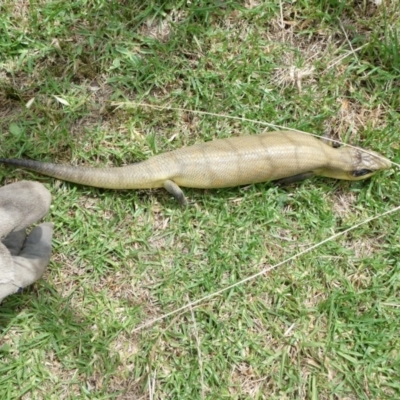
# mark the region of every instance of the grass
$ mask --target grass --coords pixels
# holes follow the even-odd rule
[[[214,191],[185,190],[191,206],[181,210],[168,193],[161,190],[108,191],[59,182],[24,171],[0,168],[1,184],[27,178],[42,181],[54,194],[49,220],[55,222],[54,255],[44,278],[23,293],[5,299],[0,310],[0,393],[2,399],[225,399],[392,399],[400,397],[399,372],[399,230],[397,213],[376,220],[266,274],[137,331],[141,325],[239,281],[369,217],[388,211],[398,205],[399,182],[395,171],[383,173],[369,181],[354,183],[315,179],[282,189],[269,183]],[[216,2],[152,1],[108,2],[92,0],[52,1],[4,1],[0,4],[0,155],[88,165],[124,165],[167,150],[214,138],[257,133],[264,129],[260,124],[182,111],[131,106],[135,102],[248,118],[335,137],[377,151],[398,162],[399,56],[399,7],[392,1],[375,8],[373,2],[311,1],[284,2],[234,1]]]

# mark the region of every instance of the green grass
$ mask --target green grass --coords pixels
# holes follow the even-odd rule
[[[400,186],[396,170],[379,174],[370,181],[354,183],[317,179],[280,189],[272,184],[208,191],[185,189],[190,205],[184,210],[163,190],[107,191],[60,182],[28,172],[1,167],[0,174],[2,185],[20,179],[38,179],[52,191],[53,203],[47,220],[55,222],[54,255],[44,278],[23,293],[6,298],[0,309],[0,395],[1,399],[204,399],[399,399],[400,252],[398,214],[380,218],[262,276],[137,331],[141,325],[239,281],[369,217],[397,207]],[[371,2],[313,1],[282,2],[283,27],[279,2],[195,1],[110,2],[91,0],[25,2],[4,0],[0,6],[0,156],[90,165],[124,165],[167,150],[214,138],[258,133],[265,128],[256,123],[174,110],[161,110],[129,105],[134,102],[203,111],[273,123],[320,134],[329,133],[338,138],[377,151],[398,162],[399,107],[399,7],[394,3],[376,9]],[[128,102],[126,107],[115,107],[117,102]],[[64,99],[69,105],[61,104],[54,96]],[[293,72],[304,79],[292,80]]]

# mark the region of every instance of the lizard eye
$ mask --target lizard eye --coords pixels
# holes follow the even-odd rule
[[[373,173],[374,171],[367,169],[358,169],[360,170],[356,170],[352,171],[352,176],[356,177],[360,177]]]

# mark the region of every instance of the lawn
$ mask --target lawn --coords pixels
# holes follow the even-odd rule
[[[54,198],[47,220],[55,223],[52,260],[43,279],[24,292],[5,299],[0,308],[0,399],[400,399],[400,254],[398,212],[384,215],[397,207],[400,182],[395,168],[360,182],[314,179],[284,187],[268,183],[218,190],[184,190],[190,205],[182,209],[165,190],[110,191],[70,184],[18,169],[0,167],[0,184],[29,178],[44,183]],[[155,154],[211,139],[258,133],[276,126],[302,130],[377,151],[399,163],[400,4],[396,1],[299,0],[295,1],[114,1],[92,0],[51,1],[3,0],[0,4],[0,157],[17,157],[87,166],[119,166],[148,158]],[[378,217],[297,257],[291,257],[372,217]]]

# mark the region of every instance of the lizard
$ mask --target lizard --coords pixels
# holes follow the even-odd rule
[[[391,167],[391,161],[377,153],[350,146],[333,147],[311,135],[300,134],[292,131],[276,131],[252,135],[218,139],[181,148],[153,156],[146,160],[125,166],[108,168],[93,168],[41,162],[32,160],[0,158],[0,163],[21,167],[49,176],[74,183],[107,189],[144,189],[164,187],[182,206],[188,202],[180,186],[201,189],[223,188],[284,179],[290,182],[313,176],[319,176],[349,180],[359,180],[368,178],[377,172]]]

